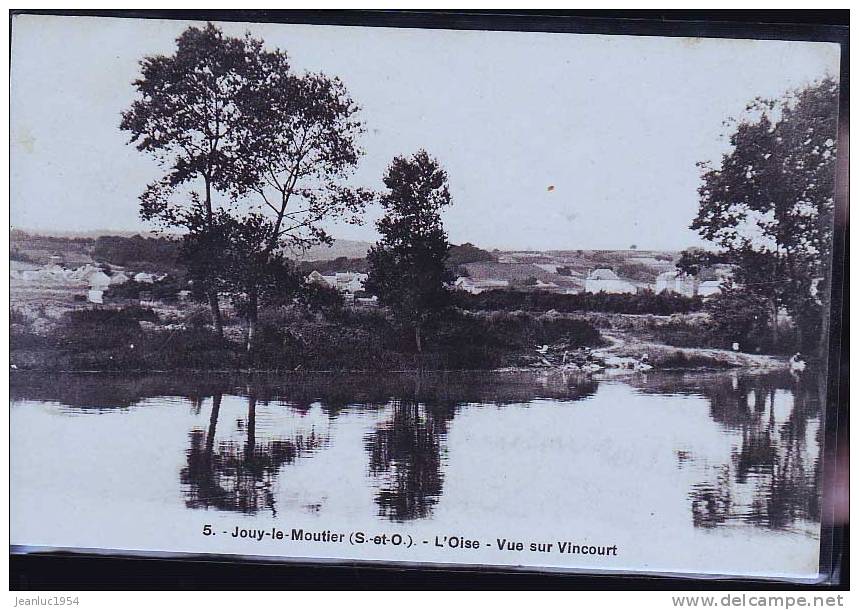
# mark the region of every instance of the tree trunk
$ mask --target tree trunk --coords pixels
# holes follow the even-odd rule
[[[212,314],[213,324],[215,333],[219,338],[223,339],[223,327],[217,292],[215,289],[209,290],[208,298]],[[212,229],[213,220],[213,216],[211,192],[211,180],[208,172],[203,174],[205,186],[205,201],[208,229]]]
[[[247,440],[245,448],[245,455],[247,460],[251,460],[255,457],[256,435],[256,398],[253,394],[248,397],[248,418],[246,430],[247,430]]]
[[[213,397],[212,411],[211,412],[206,441],[206,452],[207,460],[210,460],[213,453],[215,435],[222,398],[222,394],[215,394]]]
[[[414,330],[415,334],[415,340],[416,350],[418,354],[422,353],[421,329],[419,325],[416,325]]]
[[[223,326],[218,297],[217,292],[213,290],[209,292],[208,297],[210,308],[212,313],[212,317],[215,334],[220,338],[223,338]]]
[[[772,351],[775,352],[777,348],[778,342],[778,332],[779,310],[779,306],[777,300],[773,298],[772,303],[772,313],[773,317],[772,326]]]
[[[255,290],[249,294],[247,320],[247,344],[246,349],[249,354],[252,352],[256,331],[258,315],[258,297]]]

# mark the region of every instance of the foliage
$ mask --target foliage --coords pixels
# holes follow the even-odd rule
[[[155,156],[167,172],[162,179],[150,185],[141,197],[141,216],[165,226],[186,229],[181,248],[198,296],[206,295],[212,308],[216,330],[221,329],[217,294],[227,290],[248,320],[248,346],[250,350],[259,304],[289,297],[295,291],[296,275],[285,259],[286,252],[333,241],[322,226],[328,218],[360,223],[360,213],[373,194],[346,184],[362,152],[357,142],[364,128],[356,118],[358,109],[340,80],[321,74],[294,74],[284,51],[265,49],[261,39],[227,37],[211,23],[203,28],[189,27],[178,39],[175,55],[144,58],[141,79],[134,82],[140,96],[123,115],[121,128],[131,132],[131,143]],[[213,190],[228,200],[219,207],[213,197]],[[189,187],[202,179],[203,193]],[[179,186],[191,190],[186,193],[177,192]]]
[[[161,229],[179,227],[192,234],[184,247],[198,263],[205,254],[204,249],[211,239],[216,208],[212,190],[236,194],[246,188],[237,178],[233,168],[238,156],[243,118],[239,102],[247,97],[262,43],[249,37],[241,38],[226,37],[215,25],[207,24],[204,28],[190,27],[178,37],[176,51],[172,56],[156,55],[141,60],[141,77],[133,83],[139,96],[123,114],[120,128],[131,133],[130,141],[139,150],[152,155],[165,171],[161,179],[149,184],[141,196],[140,216],[154,222]],[[218,265],[198,265],[193,275],[199,286],[206,291],[215,322],[216,331],[220,331],[220,315],[217,295]],[[202,180],[202,193],[191,186]],[[175,195],[180,186],[188,191]],[[211,277],[199,275],[203,272],[215,274]]]
[[[474,295],[459,291],[455,292],[455,302],[459,307],[470,310],[509,311],[549,311],[553,310],[563,313],[582,311],[589,311],[631,314],[645,314],[668,315],[676,313],[686,313],[699,310],[703,304],[700,298],[692,298],[674,293],[666,293],[656,294],[651,291],[644,291],[634,294],[590,293],[564,294],[536,291],[494,290]]]
[[[741,351],[773,350],[769,326],[770,318],[769,301],[756,292],[742,289],[729,282],[719,294],[713,296],[707,303],[706,309],[710,315],[710,323],[709,334],[718,340],[720,347],[728,348],[735,342],[739,344]]]
[[[459,245],[451,245],[448,252],[448,265],[451,269],[455,269],[461,265],[468,263],[479,262],[497,262],[497,256],[470,243],[468,242]]]
[[[446,174],[437,161],[423,149],[410,157],[395,157],[383,179],[388,192],[381,196],[380,202],[386,213],[376,224],[382,239],[369,250],[368,257],[370,272],[364,288],[378,296],[380,303],[389,307],[400,322],[413,328],[417,352],[421,352],[422,329],[445,309],[451,300],[446,285],[454,279],[447,266],[449,246],[440,215],[441,209],[451,204]]]
[[[28,324],[29,320],[25,313],[18,309],[14,307],[10,307],[9,314],[9,321],[11,325],[21,325]]]
[[[719,246],[728,260],[735,265],[738,288],[769,304],[769,325],[775,343],[779,308],[785,307],[800,330],[799,344],[808,346],[818,341],[821,335],[819,325],[808,326],[807,321],[823,318],[826,307],[811,296],[812,284],[821,277],[820,294],[827,294],[832,248],[838,106],[838,83],[828,78],[803,89],[789,94],[780,100],[757,99],[747,107],[747,116],[733,123],[734,131],[730,138],[731,149],[716,167],[706,163],[699,164],[703,171],[699,211],[691,226],[705,239]]]
[[[184,320],[186,327],[197,330],[202,330],[207,326],[212,324],[212,319],[210,310],[199,306],[189,308],[185,313]]]
[[[113,348],[130,346],[134,344],[140,332],[139,320],[131,313],[123,310],[105,309],[85,309],[66,312],[61,319],[58,340],[60,346],[77,351],[83,351],[96,348]]]
[[[272,238],[273,226],[262,214],[252,213],[239,220],[229,219],[229,225],[225,232],[228,237],[226,249],[221,254],[224,261],[224,283],[238,312],[246,318],[255,321],[259,307],[273,306],[289,302],[296,297],[303,285],[302,278],[293,265],[281,251],[269,251],[267,245]]]
[[[364,206],[374,196],[368,190],[350,187],[347,182],[363,152],[357,142],[365,129],[357,117],[359,109],[340,80],[317,73],[298,75],[291,71],[286,54],[279,50],[272,51],[258,50],[255,57],[256,67],[250,92],[242,98],[241,154],[233,165],[237,195],[249,190],[257,196],[256,211],[270,219],[272,225],[266,246],[269,252],[282,248],[301,251],[320,243],[334,243],[321,224],[327,218],[359,224]]]
[[[717,253],[697,248],[688,248],[682,252],[676,264],[676,268],[683,273],[695,277],[700,277],[705,269],[714,265],[727,263],[731,260],[725,253]]]
[[[167,276],[151,283],[141,282],[132,279],[120,284],[114,284],[108,287],[104,294],[105,298],[109,300],[134,299],[139,299],[142,293],[149,293],[154,299],[168,301],[177,300],[178,292],[187,288],[187,280],[172,276]]]
[[[346,272],[367,273],[369,270],[369,265],[366,258],[358,258],[338,257],[338,258],[326,260],[303,261],[298,264],[299,270],[305,275],[315,270],[321,274],[326,275],[332,274],[338,272]]]

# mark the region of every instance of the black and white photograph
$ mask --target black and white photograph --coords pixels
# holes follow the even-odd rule
[[[828,469],[833,325],[841,271],[836,226],[841,194],[842,45],[827,41],[345,25],[18,13],[12,17],[10,99],[10,533],[13,554],[49,551],[155,557],[194,555],[224,559],[493,568],[540,572],[725,577],[816,583],[827,579]]]

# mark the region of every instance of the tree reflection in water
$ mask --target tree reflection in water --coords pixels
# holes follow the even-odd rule
[[[443,483],[442,464],[442,441],[447,432],[447,423],[452,419],[455,407],[443,409],[421,404],[415,399],[397,399],[392,402],[392,417],[371,433],[365,445],[369,454],[369,473],[379,481],[376,499],[380,515],[396,521],[402,521],[427,517],[441,496]]]
[[[367,436],[365,445],[369,456],[369,472],[377,487],[375,500],[380,516],[399,522],[429,517],[441,497],[443,489],[445,452],[444,445],[449,425],[459,408],[469,403],[460,397],[473,395],[474,391],[450,392],[451,384],[439,384],[438,379],[425,379],[416,375],[411,396],[404,387],[391,404],[391,415]],[[534,386],[541,388],[540,394],[555,396],[568,401],[580,400],[595,394],[598,384],[592,379],[560,373],[552,375],[545,373],[531,377],[531,388],[525,399],[525,403],[535,398]],[[498,405],[511,402],[512,395],[499,389],[495,397]]]
[[[820,522],[821,447],[823,430],[821,405],[825,402],[825,383],[820,377],[809,373],[798,379],[784,372],[765,375],[746,376],[741,374],[715,377],[707,383],[695,382],[695,390],[709,399],[712,420],[739,437],[728,462],[707,469],[709,478],[693,486],[690,495],[693,523],[700,527],[713,527],[734,522],[746,522],[773,529],[801,528],[802,522]],[[682,388],[683,382],[674,381]]]
[[[222,400],[222,394],[214,394],[209,424],[206,431],[195,429],[189,433],[190,446],[187,452],[187,463],[180,473],[181,483],[185,486],[186,504],[189,508],[208,508],[254,514],[262,510],[269,510],[276,516],[275,498],[272,490],[274,479],[283,465],[291,464],[300,456],[311,453],[323,446],[327,439],[312,429],[307,435],[297,434],[289,439],[275,438],[260,443],[257,439],[257,398],[252,392],[247,395],[248,411],[244,427],[247,435],[244,444],[231,440],[222,441],[215,447],[215,437]]]

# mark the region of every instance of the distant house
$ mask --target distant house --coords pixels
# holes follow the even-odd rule
[[[661,273],[657,276],[654,290],[657,294],[664,292],[680,294],[688,297],[692,297],[698,294],[699,286],[699,280],[693,276],[681,272],[677,270],[672,270]]]
[[[508,280],[486,279],[475,279],[463,276],[456,279],[454,286],[457,290],[462,290],[471,294],[479,294],[488,290],[502,289],[510,287]]]
[[[133,278],[135,282],[142,283],[154,283],[156,277],[152,274],[144,272],[139,272]]]
[[[700,283],[698,290],[698,295],[702,297],[706,297],[715,295],[721,293],[721,280],[708,280]]]
[[[128,281],[128,277],[125,273],[121,272],[122,271],[118,272],[114,271],[110,277],[110,285],[117,285],[122,284]]]
[[[368,277],[368,274],[364,273],[360,273],[346,272],[342,273],[338,272],[335,276],[335,288],[340,291],[354,296],[354,294],[364,290],[364,284]]]
[[[110,284],[110,277],[101,270],[97,270],[89,274],[86,279],[90,288],[87,294],[87,300],[92,303],[100,304],[103,303],[103,294]]]
[[[316,284],[321,286],[325,286],[329,285],[322,274],[317,270],[313,270],[306,278],[306,282]]]
[[[610,269],[604,268],[600,268],[592,271],[585,280],[585,292],[590,293],[597,293],[602,292],[618,294],[633,294],[637,292],[636,286],[631,283],[621,279]]]
[[[715,269],[708,272],[706,277],[714,278],[704,280],[700,278],[683,273],[677,270],[661,273],[657,278],[654,290],[658,294],[664,292],[680,294],[689,297],[699,296],[704,297],[712,296],[721,293],[722,281],[730,275],[729,270]]]
[[[357,293],[364,291],[364,284],[368,277],[367,273],[347,272],[338,272],[332,275],[323,275],[314,269],[307,277],[306,282],[330,287],[336,290],[349,300],[353,299]]]

